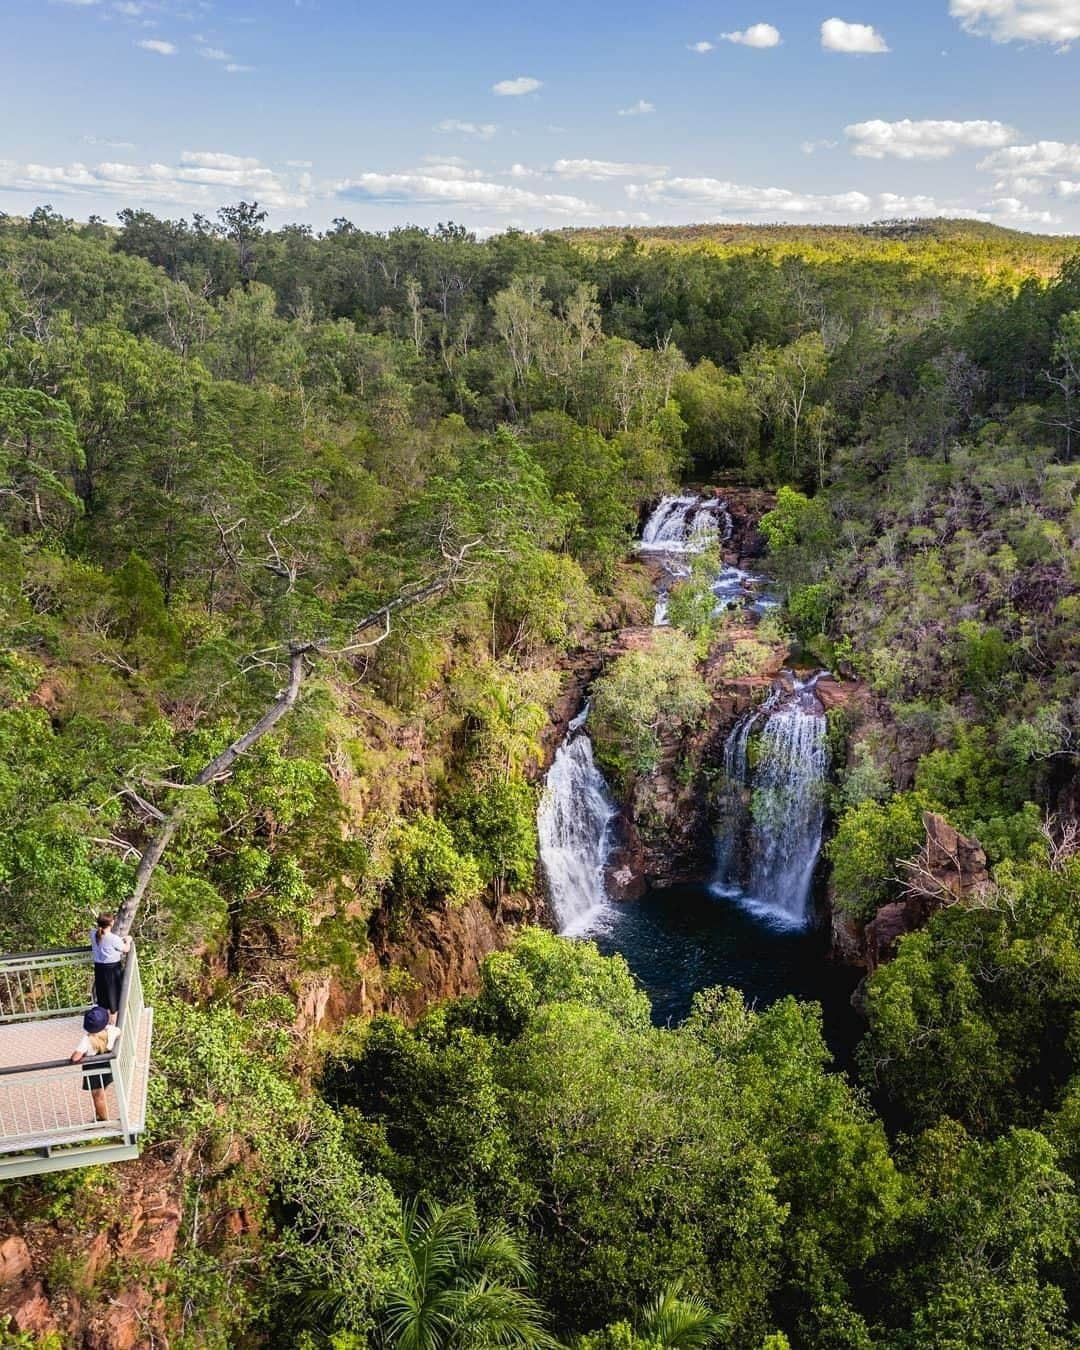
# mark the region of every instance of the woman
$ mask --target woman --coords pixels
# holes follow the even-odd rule
[[[83,1019],[83,1035],[70,1057],[71,1062],[79,1063],[87,1056],[98,1056],[110,1053],[121,1034],[120,1028],[110,1024],[109,1011],[100,1005],[89,1009]],[[114,1081],[110,1066],[89,1066],[84,1067],[82,1089],[90,1092],[96,1119],[103,1122],[109,1119],[106,1097],[106,1088]]]
[[[91,930],[90,939],[94,963],[94,994],[97,1005],[108,1011],[108,1024],[115,1024],[119,1008],[123,970],[123,958],[130,949],[131,937],[120,937],[113,932],[114,914],[103,913],[98,916],[96,929]]]

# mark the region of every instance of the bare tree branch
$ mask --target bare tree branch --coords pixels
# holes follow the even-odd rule
[[[451,588],[471,554],[484,541],[480,537],[453,548],[441,537],[440,551],[448,567],[432,578],[409,587],[356,622],[349,639],[342,647],[332,648],[327,638],[292,643],[278,655],[288,657],[288,683],[253,725],[202,768],[191,784],[172,786],[205,787],[229,777],[234,765],[295,706],[307,668],[320,656],[347,655],[379,644],[390,635],[392,615],[405,607],[421,603]],[[114,930],[122,937],[130,931],[139,907],[159,863],[183,821],[181,806],[164,813],[127,787],[122,791],[141,811],[159,822],[159,827],[140,856],[132,891],[118,910]],[[269,533],[267,537],[282,568],[281,575],[292,585],[295,581],[295,569],[284,563]],[[250,658],[249,666],[280,664],[263,658],[278,649],[269,649]],[[382,630],[374,639],[361,641],[361,635],[378,626]]]

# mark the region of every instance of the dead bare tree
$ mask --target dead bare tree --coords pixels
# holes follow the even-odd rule
[[[475,538],[452,549],[442,543],[441,550],[446,565],[441,571],[426,580],[404,588],[397,595],[359,620],[345,643],[335,647],[327,637],[295,641],[251,656],[248,668],[270,664],[287,666],[286,684],[255,723],[203,767],[190,784],[171,786],[203,788],[228,778],[237,760],[272,730],[296,704],[305,675],[321,657],[348,656],[385,641],[391,633],[394,613],[442,594],[454,585],[472,554],[484,540]],[[184,820],[181,804],[163,812],[129,788],[124,792],[158,827],[139,857],[132,890],[118,909],[114,929],[121,937],[129,933],[154,873]],[[284,564],[279,551],[270,540],[273,556],[268,568],[291,585],[295,578],[295,567]]]

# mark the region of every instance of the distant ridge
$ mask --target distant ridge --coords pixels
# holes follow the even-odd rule
[[[610,240],[614,237],[675,242],[694,242],[705,239],[728,243],[777,242],[803,239],[821,241],[833,238],[851,239],[948,240],[959,238],[994,240],[1043,241],[1069,250],[1080,243],[1080,236],[1037,233],[1009,228],[985,221],[948,217],[928,218],[919,217],[883,219],[865,224],[813,224],[728,222],[662,226],[633,226],[568,227],[556,232],[576,237]]]
[[[660,226],[569,228],[556,232],[577,246],[600,255],[633,246],[645,252],[661,249],[684,249],[720,255],[759,252],[781,257],[798,256],[817,263],[889,262],[920,266],[945,262],[956,272],[1017,286],[1027,276],[1047,280],[1056,274],[1064,261],[1080,254],[1080,236],[1036,234],[981,221],[943,217],[881,220],[866,224],[721,223]]]

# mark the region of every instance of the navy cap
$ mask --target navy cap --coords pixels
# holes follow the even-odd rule
[[[94,1006],[87,1011],[83,1019],[83,1030],[90,1034],[99,1033],[107,1027],[109,1022],[109,1013],[104,1007]]]

